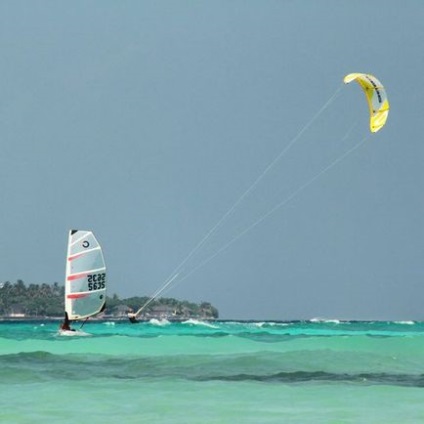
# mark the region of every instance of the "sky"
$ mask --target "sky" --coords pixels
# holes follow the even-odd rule
[[[51,283],[64,281],[66,246],[69,229],[92,230],[103,247],[108,270],[109,293],[123,297],[152,295],[176,275],[162,295],[195,302],[208,301],[218,308],[222,319],[286,320],[291,319],[424,320],[424,160],[422,107],[424,96],[421,79],[424,74],[424,3],[420,0],[356,0],[308,0],[89,1],[0,1],[0,196],[0,282]],[[344,86],[342,77],[351,72],[371,73],[381,80],[387,90],[391,108],[386,126],[376,134],[370,134],[368,108],[362,90],[355,82]]]

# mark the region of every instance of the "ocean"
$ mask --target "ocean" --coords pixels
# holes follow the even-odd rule
[[[105,322],[95,321],[87,323],[83,329],[89,336],[64,337],[57,334],[58,323],[49,321],[0,322],[0,423],[126,423],[168,423],[172,424],[225,423],[424,423],[424,322],[377,322],[311,321],[281,322],[203,322],[194,320],[178,323],[153,320],[145,323],[131,324],[127,321]]]

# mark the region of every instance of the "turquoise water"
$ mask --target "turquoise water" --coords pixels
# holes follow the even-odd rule
[[[88,323],[83,329],[91,335],[83,337],[65,337],[57,335],[58,322],[0,322],[0,422],[9,423],[140,423],[329,423],[424,423],[424,323],[408,322],[284,322],[280,323],[240,322],[218,322],[208,323],[193,321],[182,323],[157,322],[132,324],[125,321]]]

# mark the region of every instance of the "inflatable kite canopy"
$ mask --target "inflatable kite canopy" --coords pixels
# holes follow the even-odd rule
[[[365,94],[368,103],[370,114],[370,129],[373,133],[378,131],[385,125],[389,111],[389,104],[386,92],[384,87],[378,79],[372,75],[363,73],[352,73],[344,76],[344,83],[347,84],[355,80],[362,88]]]

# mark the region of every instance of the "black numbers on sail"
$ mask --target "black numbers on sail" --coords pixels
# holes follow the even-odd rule
[[[104,289],[105,287],[106,274],[104,273],[101,273],[97,274],[90,274],[87,276],[88,280],[88,290],[90,291]]]

